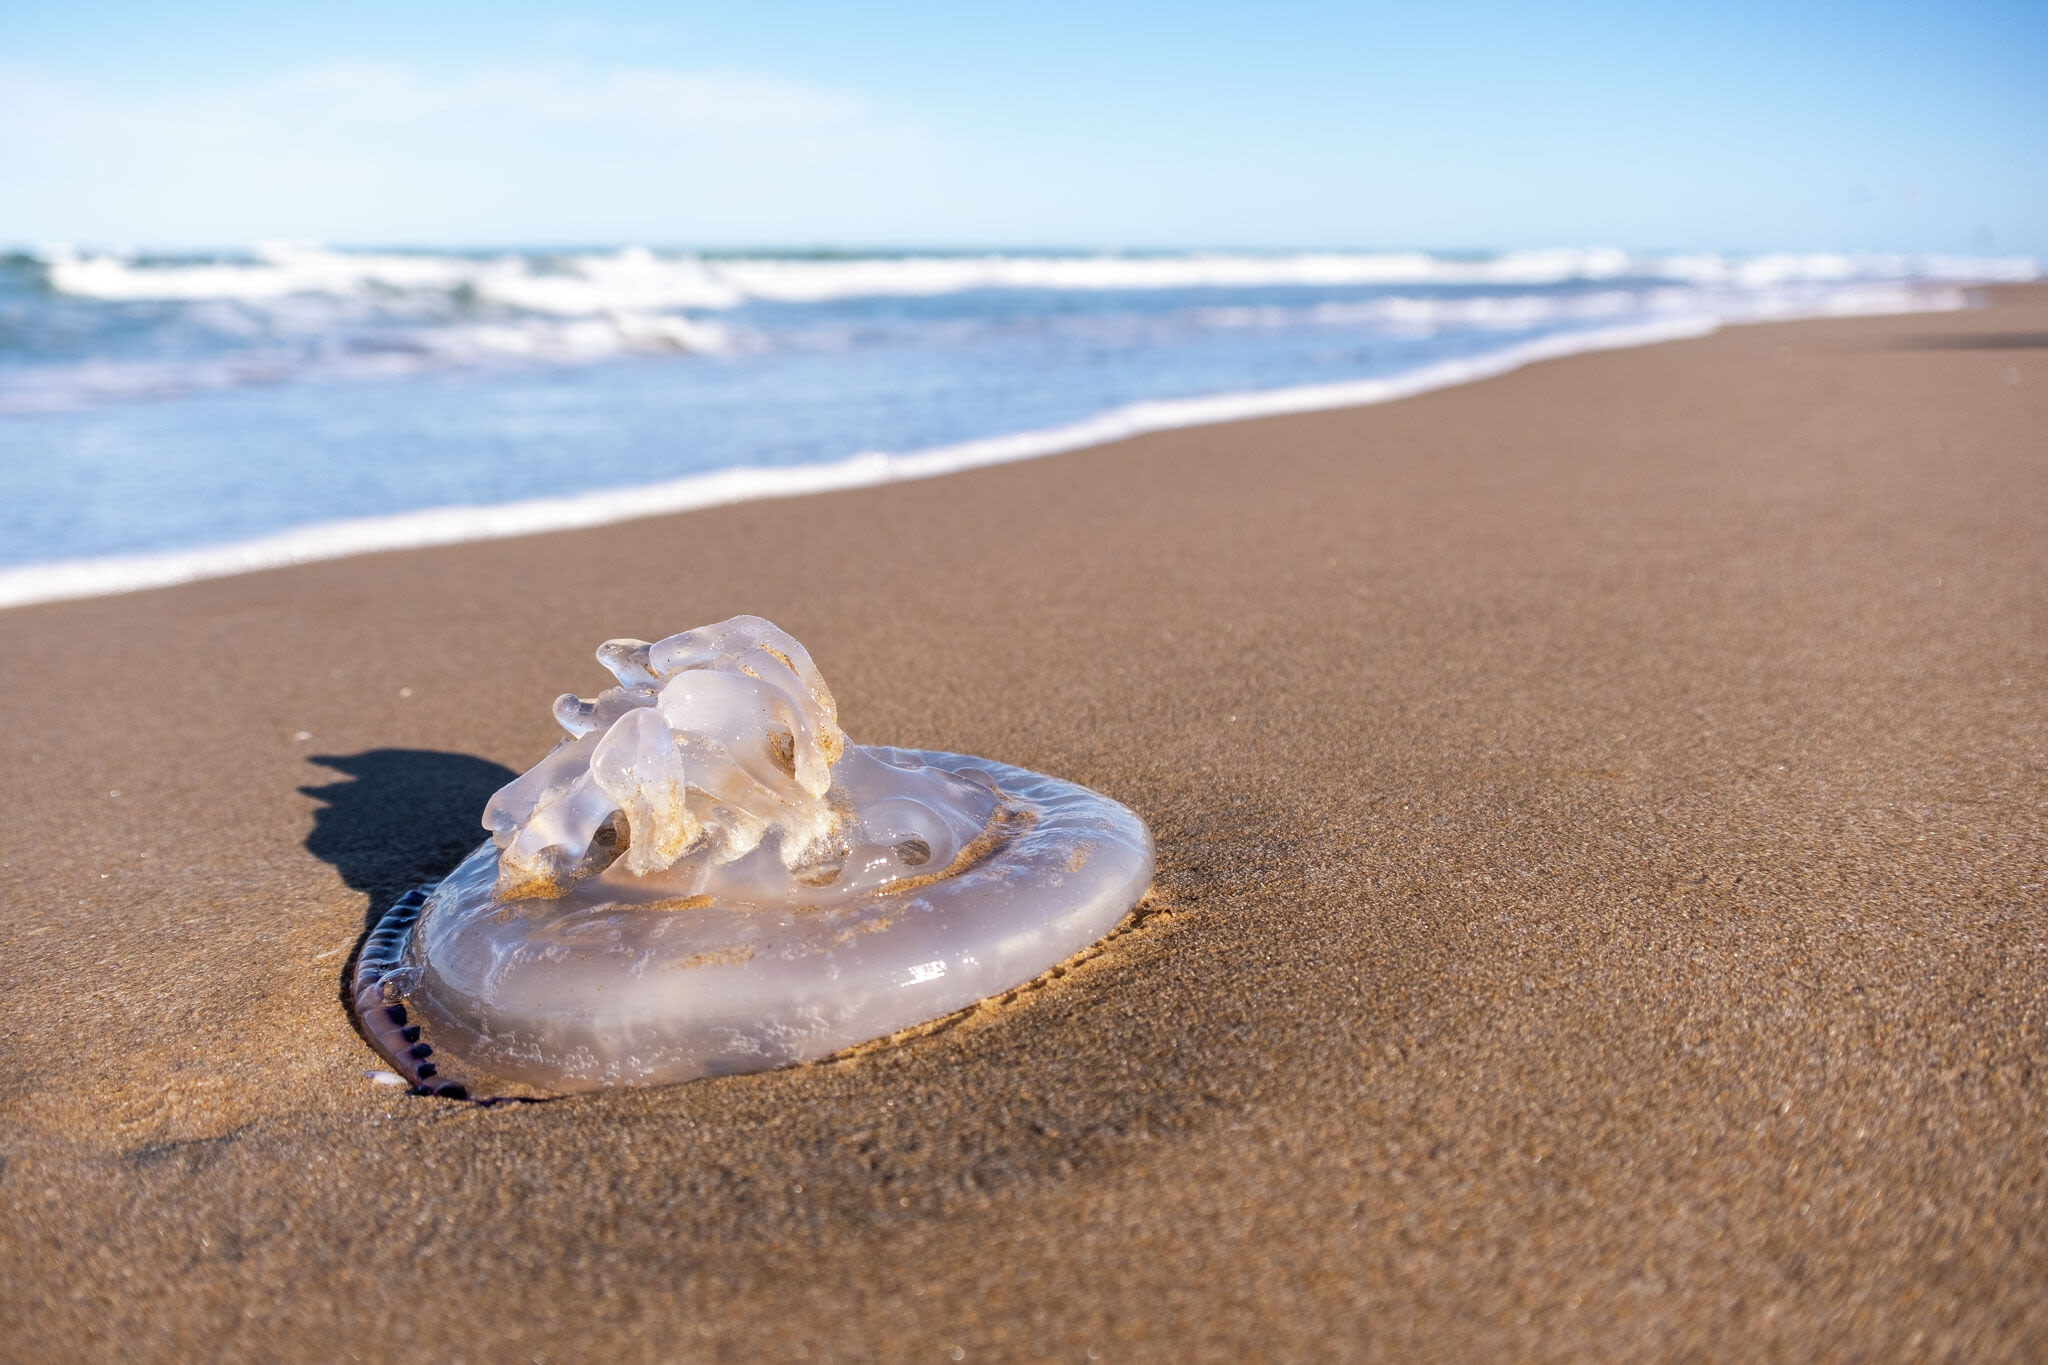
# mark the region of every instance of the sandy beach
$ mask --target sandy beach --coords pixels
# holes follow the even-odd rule
[[[2048,288],[2012,288],[1973,312],[1733,328],[1704,339],[1579,357],[1380,407],[1217,425],[933,480],[491,543],[380,555],[1,614],[6,914],[0,928],[0,1353],[14,1359],[580,1359],[2041,1358],[2048,1330]],[[1127,928],[1046,981],[860,1055],[781,1072],[489,1110],[385,1089],[341,1002],[343,969],[370,916],[474,846],[483,800],[552,743],[551,698],[602,681],[589,650],[606,636],[654,637],[742,612],[768,616],[810,646],[856,739],[977,753],[1089,784],[1138,810],[1158,838],[1156,890]]]

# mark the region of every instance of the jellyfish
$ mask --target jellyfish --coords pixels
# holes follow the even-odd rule
[[[428,1093],[482,1100],[546,1097],[613,1086],[666,1084],[812,1061],[951,1013],[1027,982],[1108,934],[1146,893],[1154,870],[1152,836],[1132,810],[1082,786],[983,758],[848,742],[830,689],[802,644],[764,619],[745,615],[653,642],[617,638],[596,651],[617,683],[589,699],[566,693],[552,707],[566,737],[531,769],[495,793],[481,815],[490,837],[442,879],[401,897],[364,939],[349,991],[362,1031],[405,1081]]]

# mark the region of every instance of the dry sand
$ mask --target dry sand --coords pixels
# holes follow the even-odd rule
[[[1,615],[6,915],[0,918],[0,1340],[10,1358],[927,1359],[1347,1357],[2041,1357],[2048,1333],[2048,294],[2019,290],[1975,314],[1779,325],[1568,361],[1385,407],[1211,427],[913,485],[719,510],[598,531],[367,558]],[[607,635],[655,635],[747,610],[772,617],[811,646],[857,738],[978,752],[1096,785],[1151,821],[1161,857],[1152,914],[1053,981],[861,1057],[777,1073],[490,1111],[382,1089],[338,999],[342,967],[370,912],[468,848],[485,794],[550,743],[549,698],[601,679],[588,651]]]

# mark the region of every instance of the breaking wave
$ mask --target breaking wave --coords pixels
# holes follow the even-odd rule
[[[2035,278],[2031,259],[1844,255],[1642,255],[1611,249],[1521,251],[1481,257],[1422,253],[942,254],[851,257],[713,256],[632,249],[598,252],[403,253],[277,246],[208,258],[49,251],[0,265],[0,414],[47,413],[316,379],[373,380],[431,371],[510,365],[573,366],[646,356],[858,350],[875,344],[941,346],[1027,325],[1081,344],[1129,345],[1247,329],[1362,329],[1397,338],[1452,328],[1502,331],[1700,316],[1736,319],[1925,307],[1931,290],[1954,283]],[[1033,300],[1083,300],[1075,309]]]
[[[1424,253],[947,254],[820,259],[655,253],[639,247],[601,253],[397,254],[270,246],[244,259],[189,261],[51,252],[42,257],[52,289],[77,297],[108,300],[259,302],[301,295],[360,297],[427,291],[455,293],[525,311],[567,317],[654,310],[726,310],[754,301],[805,303],[868,297],[921,297],[986,289],[1088,291],[1387,285],[1535,286],[1624,279],[1741,287],[1897,279],[1946,281],[2031,280],[2039,274],[2032,259],[1820,253],[1730,256],[1714,253],[1644,255],[1609,248],[1518,251],[1478,257]]]

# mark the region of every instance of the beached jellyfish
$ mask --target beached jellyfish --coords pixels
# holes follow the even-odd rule
[[[1150,833],[1130,810],[1083,787],[995,762],[951,754],[850,744],[840,730],[833,697],[804,647],[762,618],[743,616],[657,641],[610,640],[596,654],[618,683],[589,700],[565,694],[553,708],[568,737],[532,769],[494,794],[482,816],[491,837],[441,881],[402,898],[365,940],[353,978],[353,1002],[366,1034],[406,1080],[426,1090],[477,1098],[535,1096],[753,1071],[814,1059],[946,1014],[1027,981],[1108,933],[1146,892],[1154,868]]]

